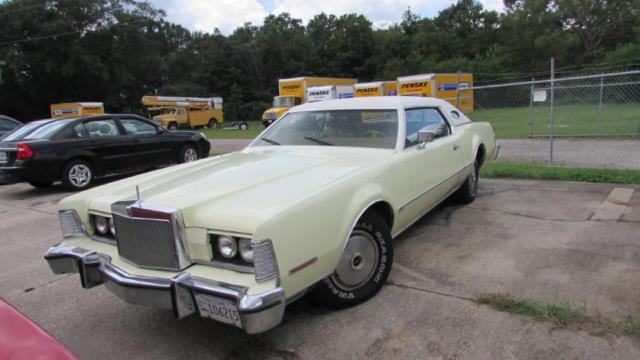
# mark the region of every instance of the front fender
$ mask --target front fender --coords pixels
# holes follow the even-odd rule
[[[257,227],[254,235],[255,239],[269,238],[273,241],[282,285],[288,297],[295,295],[333,272],[337,265],[349,235],[359,217],[372,205],[380,201],[384,201],[391,204],[390,198],[377,183],[370,183],[360,186],[348,182],[342,185],[330,187],[330,191],[323,191],[279,214]]]

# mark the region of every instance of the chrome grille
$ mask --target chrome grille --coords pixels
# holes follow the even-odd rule
[[[176,270],[180,269],[174,237],[174,233],[170,222],[166,220],[132,218],[116,214],[114,214],[114,223],[116,230],[116,236],[118,251],[121,257],[139,266],[144,267]]]

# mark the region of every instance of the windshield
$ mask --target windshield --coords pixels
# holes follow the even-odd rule
[[[296,112],[289,113],[272,125],[256,144],[260,146],[277,145],[314,145],[360,147],[372,148],[391,149],[395,148],[398,131],[398,117],[397,110],[328,110],[324,111]]]
[[[273,98],[273,107],[293,107],[293,97],[289,96],[278,96]]]
[[[37,121],[33,121],[18,128],[6,136],[1,140],[5,141],[11,141],[20,140],[33,131],[43,125],[53,120],[41,120]]]
[[[37,129],[24,137],[24,139],[47,139],[55,135],[58,131],[69,123],[69,118],[64,120],[57,120],[49,123]]]

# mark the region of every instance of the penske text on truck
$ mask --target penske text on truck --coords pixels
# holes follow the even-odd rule
[[[398,78],[398,94],[402,96],[413,96],[436,97],[447,101],[458,108],[465,113],[472,113],[474,108],[473,97],[473,90],[469,89],[473,86],[473,75],[469,73],[452,73],[450,74],[427,74],[407,76]]]
[[[375,82],[359,83],[354,85],[355,91],[355,97],[382,96],[393,96],[397,95],[397,81],[377,81]]]
[[[307,88],[307,102],[324,101],[322,100],[337,99],[350,98],[354,97],[354,87],[351,85],[326,85],[324,86],[315,86]]]
[[[308,88],[315,86],[332,85],[352,85],[357,83],[357,79],[337,78],[309,77],[295,77],[297,78],[279,79],[279,95],[274,97],[272,107],[264,112],[262,117],[262,121],[265,127],[266,127],[282,115],[292,107],[307,102],[306,94]]]
[[[51,104],[50,106],[51,118],[58,119],[71,118],[81,116],[95,115],[104,114],[104,106],[102,102],[73,102],[69,103],[65,103]]]
[[[174,130],[180,127],[184,127],[193,128],[201,126],[208,126],[210,129],[224,122],[223,113],[223,100],[219,97],[204,98],[200,97],[181,97],[159,96],[143,96],[142,103],[147,109],[152,120],[162,126],[170,130]]]

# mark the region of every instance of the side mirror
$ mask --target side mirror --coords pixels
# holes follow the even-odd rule
[[[422,144],[425,144],[430,142],[434,140],[436,135],[432,130],[426,130],[422,129],[424,130],[419,130],[418,135],[418,142]]]

